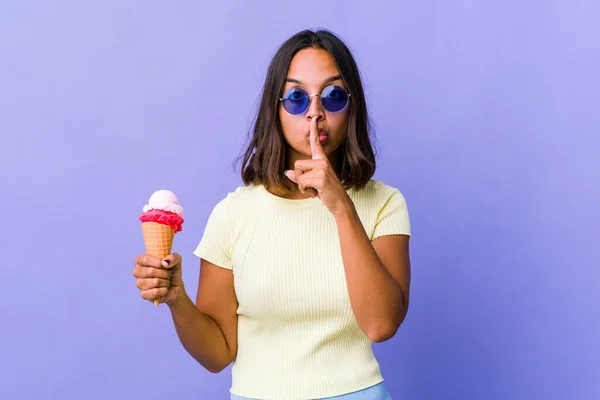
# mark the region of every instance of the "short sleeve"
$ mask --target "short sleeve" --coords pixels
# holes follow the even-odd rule
[[[209,217],[202,237],[198,245],[193,254],[220,267],[231,270],[232,266],[231,256],[232,254],[228,210],[229,202],[229,196],[219,202],[213,209]]]
[[[383,206],[379,211],[371,240],[381,236],[392,235],[411,235],[411,229],[409,216],[406,201],[404,197],[398,189],[394,189],[388,196]]]

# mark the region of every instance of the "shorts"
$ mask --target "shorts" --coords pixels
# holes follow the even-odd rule
[[[377,384],[361,390],[346,394],[337,396],[324,398],[314,399],[315,400],[383,400],[392,400],[392,398],[384,387],[383,382]],[[239,396],[231,394],[230,400],[257,400],[253,399]]]

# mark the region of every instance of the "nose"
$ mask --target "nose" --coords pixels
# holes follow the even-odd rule
[[[322,121],[325,117],[325,111],[321,102],[320,95],[310,95],[310,102],[308,110],[306,115],[309,120],[316,116],[320,117],[319,120]]]

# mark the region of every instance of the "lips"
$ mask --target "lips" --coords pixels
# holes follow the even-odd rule
[[[327,138],[328,134],[325,129],[320,128],[318,131],[318,134],[320,138],[323,137]],[[308,138],[310,138],[310,132],[305,136]]]

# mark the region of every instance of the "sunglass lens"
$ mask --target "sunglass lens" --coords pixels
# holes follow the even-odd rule
[[[328,86],[323,92],[321,96],[321,101],[325,109],[330,112],[337,112],[343,110],[346,106],[348,102],[348,94],[344,88],[337,86]]]
[[[293,88],[288,91],[283,95],[282,100],[283,107],[291,114],[300,114],[306,111],[308,107],[310,102],[308,94],[303,89],[297,88]]]

